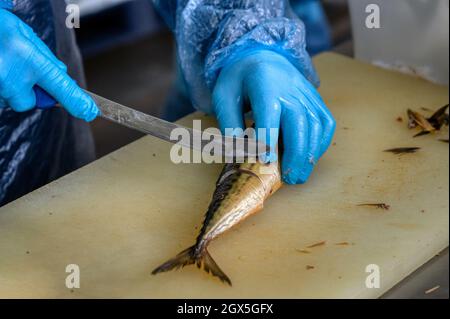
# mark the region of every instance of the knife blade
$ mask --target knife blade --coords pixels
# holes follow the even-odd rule
[[[101,117],[105,119],[124,126],[158,138],[165,141],[198,151],[203,153],[207,144],[210,149],[215,150],[215,154],[208,154],[228,159],[257,158],[262,155],[266,154],[270,151],[270,147],[263,143],[253,138],[247,138],[229,137],[196,130],[163,120],[109,100],[90,92],[86,91],[95,101],[101,112]],[[189,141],[172,138],[172,132],[178,129],[186,130],[190,136]],[[201,138],[206,135],[209,138]]]
[[[85,92],[91,96],[101,111],[101,117],[105,119],[118,124],[158,138],[171,143],[202,152],[203,153],[207,145],[217,153],[207,155],[219,156],[226,160],[242,160],[248,158],[257,158],[265,155],[270,151],[270,147],[254,138],[247,138],[229,137],[196,130],[163,120],[117,103],[85,90]],[[37,99],[37,107],[41,109],[48,109],[58,104],[49,94],[39,87],[35,86],[34,89]],[[172,138],[172,131],[180,129],[188,133],[190,137],[189,141],[176,139]],[[206,136],[207,138],[201,138]]]

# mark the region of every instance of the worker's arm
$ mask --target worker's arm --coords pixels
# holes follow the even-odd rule
[[[243,1],[227,0],[219,1],[153,0],[168,23],[176,33],[179,61],[194,105],[197,109],[216,115],[222,130],[240,128],[244,125],[242,115],[245,101],[249,101],[256,121],[257,128],[274,129],[282,128],[284,140],[284,151],[282,164],[284,181],[290,184],[304,183],[309,177],[316,163],[330,145],[335,129],[335,122],[316,90],[319,80],[306,49],[305,40],[305,28],[302,22],[292,15],[288,2],[284,0],[255,0]],[[265,141],[273,146],[278,142],[278,133]]]
[[[95,103],[68,75],[66,66],[56,58],[49,48],[42,42],[32,29],[12,13],[6,10],[8,1],[1,0],[0,15],[0,108],[9,107],[18,112],[23,112],[34,108],[36,104],[36,96],[33,88],[37,85],[47,92],[74,116],[87,121],[91,121],[98,115],[99,111]]]

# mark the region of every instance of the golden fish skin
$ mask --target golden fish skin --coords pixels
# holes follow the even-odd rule
[[[199,250],[205,247],[214,239],[241,222],[249,216],[262,210],[265,200],[281,187],[281,175],[277,164],[272,164],[266,165],[259,163],[252,164],[248,163],[242,164],[230,164],[225,167],[217,183],[215,192],[213,199],[206,215],[203,228],[197,240],[197,246]]]
[[[242,164],[227,164],[224,168],[217,182],[215,191],[201,230],[196,242],[194,246],[182,252],[174,258],[165,263],[153,271],[152,274],[156,274],[194,264],[217,277],[231,286],[231,282],[227,275],[221,270],[208,253],[207,248],[210,242],[243,221],[250,216],[262,210],[265,200],[275,193],[282,185],[280,169],[278,163],[265,164],[261,163],[251,163],[247,162]]]

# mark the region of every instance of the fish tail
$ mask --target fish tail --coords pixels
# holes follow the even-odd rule
[[[201,263],[197,262],[197,265],[200,269],[200,267],[203,262],[204,267],[203,268],[207,273],[211,273],[213,276],[217,277],[223,282],[229,284],[231,287],[232,285],[231,281],[228,277],[220,268],[216,263],[207,250],[205,250],[205,252],[204,256],[200,262]]]
[[[153,276],[159,273],[166,272],[173,270],[179,269],[189,265],[195,264],[196,263],[196,259],[194,254],[195,250],[195,246],[194,246],[185,250],[180,253],[174,258],[168,261],[157,268],[152,272]]]
[[[182,268],[186,266],[196,264],[199,269],[203,268],[204,272],[210,273],[214,276],[219,278],[223,282],[232,285],[231,281],[228,277],[219,267],[213,259],[207,250],[204,250],[203,254],[200,255],[196,254],[196,245],[185,250],[179,254],[174,258],[168,261],[157,268],[151,273],[154,275],[160,273],[178,269]]]

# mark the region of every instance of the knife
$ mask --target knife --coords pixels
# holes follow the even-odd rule
[[[158,138],[168,142],[199,151],[203,153],[206,145],[210,149],[216,150],[214,154],[207,155],[220,156],[225,159],[232,159],[257,158],[270,152],[270,147],[265,144],[253,138],[248,138],[228,137],[221,135],[212,134],[208,132],[204,134],[205,139],[201,138],[204,132],[199,131],[166,121],[125,106],[102,97],[88,91],[86,91],[96,103],[101,112],[100,116],[105,119],[118,124]],[[39,87],[35,85],[34,90],[36,94],[37,108],[42,109],[49,109],[58,104],[49,94]],[[181,129],[189,133],[190,137],[189,141],[175,139],[171,137],[172,132],[177,129]]]

